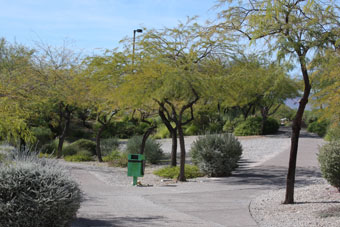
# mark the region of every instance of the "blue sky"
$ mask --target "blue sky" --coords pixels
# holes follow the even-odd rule
[[[199,15],[201,23],[208,19],[212,19],[216,16],[217,10],[210,9],[216,4],[216,0],[60,0],[56,1],[46,0],[0,0],[1,9],[0,18],[0,36],[11,42],[15,40],[19,43],[29,46],[33,46],[34,41],[42,41],[45,43],[58,46],[63,44],[63,40],[67,40],[77,48],[82,49],[86,52],[98,51],[100,49],[113,48],[118,47],[119,40],[127,36],[132,36],[133,30],[142,26],[149,28],[154,28],[171,27],[177,25],[179,21],[185,21],[188,16]]]

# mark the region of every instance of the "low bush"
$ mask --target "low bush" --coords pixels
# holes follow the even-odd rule
[[[33,136],[37,139],[36,144],[37,142],[38,146],[41,146],[48,143],[52,140],[53,135],[52,131],[48,128],[44,127],[34,127],[31,129]]]
[[[152,164],[158,164],[161,160],[163,157],[163,151],[161,148],[161,144],[153,139],[148,138],[146,142],[145,147],[145,157],[146,161]],[[140,136],[135,136],[128,140],[126,150],[129,154],[135,154],[140,153],[140,149],[142,142],[142,137]]]
[[[36,153],[30,153],[26,152],[22,153],[16,152],[12,154],[12,161],[4,165],[0,165],[0,226],[23,227],[35,227],[39,226],[44,227],[54,227],[67,226],[75,215],[80,206],[82,195],[79,187],[76,182],[69,178],[69,174],[63,171],[61,167],[55,161],[43,158],[38,158]]]
[[[311,123],[308,126],[307,131],[312,132],[318,134],[318,136],[323,137],[325,136],[327,131],[328,125],[329,125],[327,121],[315,121]]]
[[[270,134],[274,134],[279,131],[278,130],[280,126],[279,122],[276,120],[272,118],[268,118],[265,123],[264,126],[264,130],[263,134],[266,135]]]
[[[200,129],[197,125],[193,124],[189,125],[189,126],[185,128],[184,133],[184,134],[189,136],[194,135],[198,135],[200,131]]]
[[[327,131],[327,132],[325,136],[325,140],[329,141],[340,140],[340,125],[336,125],[338,126],[330,127]]]
[[[117,149],[118,149],[119,145],[119,140],[117,138],[113,137],[112,138],[102,139],[101,138],[100,144],[102,155],[104,156]]]
[[[103,157],[103,161],[108,162],[109,166],[118,167],[127,167],[128,161],[128,154],[126,152],[112,151],[112,152],[108,154],[109,155]]]
[[[241,157],[242,153],[242,147],[239,141],[231,134],[223,134],[221,135],[207,135],[203,137],[199,137],[193,144],[191,148],[191,152],[193,163],[198,166],[201,171],[207,175],[215,177],[230,176],[233,170],[238,166],[237,164]]]
[[[73,146],[81,148],[79,149],[82,150],[86,150],[90,152],[91,152],[92,155],[96,155],[96,143],[93,141],[86,139],[80,139],[70,144],[70,146]]]
[[[177,179],[179,175],[180,171],[180,167],[178,166],[174,167],[169,166],[162,168],[155,171],[153,173],[156,175],[164,178]],[[185,175],[186,179],[195,178],[204,176],[204,174],[200,171],[198,167],[193,165],[185,165]]]
[[[80,152],[80,148],[77,146],[71,144],[67,145],[66,144],[63,146],[62,155],[65,156],[70,156],[75,155],[79,150]]]
[[[331,141],[331,142],[321,147],[318,157],[318,159],[323,177],[333,186],[337,188],[340,193],[340,141]]]
[[[85,150],[81,150],[76,153],[76,154],[64,157],[65,162],[66,161],[73,162],[77,162],[92,161],[94,160],[91,152]]]
[[[238,124],[235,129],[233,133],[237,136],[245,136],[256,135],[260,135],[261,133],[261,121],[262,121],[260,117],[250,117],[243,121],[243,122]]]
[[[43,153],[49,154],[56,153],[56,152],[58,145],[58,139],[57,139],[55,140],[54,140],[48,143],[43,145],[42,147],[41,145],[40,151]]]

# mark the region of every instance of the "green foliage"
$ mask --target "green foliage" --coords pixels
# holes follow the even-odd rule
[[[325,140],[329,141],[340,140],[340,125],[337,125],[333,127],[329,127],[329,128],[325,136]]]
[[[127,167],[128,161],[128,154],[126,152],[112,151],[112,152],[108,154],[109,155],[103,157],[103,161],[108,162],[109,166],[118,167]]]
[[[198,135],[200,133],[200,129],[197,125],[193,124],[192,124],[187,127],[186,128],[184,132],[184,134],[189,136],[192,135]]]
[[[157,127],[157,131],[156,132],[152,137],[152,138],[157,139],[161,139],[168,138],[170,137],[170,133],[166,126],[162,124],[161,126]]]
[[[265,121],[264,128],[264,133],[263,133],[264,135],[271,134],[275,134],[278,130],[280,126],[279,122],[275,119],[271,118],[269,118]]]
[[[161,148],[161,144],[158,142],[152,139],[148,138],[145,145],[145,159],[150,163],[155,164],[159,163],[163,156],[163,151]],[[142,142],[142,137],[140,136],[135,136],[128,140],[126,150],[129,154],[135,154],[140,153],[140,149]]]
[[[76,153],[77,154],[66,156],[64,158],[65,161],[74,162],[78,162],[93,161],[93,159],[92,155],[89,151],[83,150],[81,150]]]
[[[323,176],[332,186],[336,187],[340,192],[340,142],[339,140],[337,141],[332,141],[329,143],[321,147],[318,157],[318,160],[320,164],[321,171]]]
[[[230,176],[233,170],[238,166],[237,164],[241,157],[242,153],[242,147],[239,141],[231,134],[224,134],[220,135],[207,135],[203,137],[199,137],[193,144],[191,150],[192,159],[194,164],[197,165],[202,172],[210,176],[219,177],[226,176]]]
[[[57,139],[53,141],[52,141],[49,143],[43,145],[40,149],[40,150],[42,153],[51,154],[56,152],[58,144],[58,140]]]
[[[102,154],[102,155],[106,156],[105,155],[110,153],[110,152],[115,150],[118,149],[119,145],[119,140],[117,138],[113,137],[112,138],[102,139],[101,138],[100,145],[100,146]]]
[[[260,135],[261,133],[261,121],[262,121],[260,117],[249,117],[243,122],[237,125],[234,131],[234,134],[237,136],[245,136],[256,135]]]
[[[72,144],[64,144],[62,152],[63,157],[64,156],[70,156],[75,155],[79,150],[80,152],[80,147]]]
[[[58,166],[56,162],[52,160],[43,158],[41,159],[33,152],[27,151],[23,153],[16,152],[12,155],[13,160],[9,163],[5,165],[0,165],[0,226],[22,227],[23,226],[27,227],[48,226],[54,227],[67,226],[75,215],[80,206],[82,195],[79,187],[76,182],[69,178],[69,174],[62,170],[61,166]]]
[[[78,140],[69,145],[70,146],[74,146],[80,148],[80,150],[85,150],[90,151],[92,155],[96,155],[96,143],[90,140],[86,139],[82,139]]]
[[[179,166],[174,167],[168,166],[159,169],[153,172],[156,175],[164,178],[177,179],[179,175],[180,171]],[[188,179],[200,177],[204,176],[204,174],[200,172],[199,168],[197,166],[191,165],[185,165],[185,175],[186,179]]]
[[[229,119],[226,121],[223,127],[223,132],[231,133],[234,132],[234,131],[238,124],[239,124],[244,121],[244,117],[242,115],[240,116],[235,118],[231,120]]]
[[[40,146],[41,146],[50,142],[53,136],[53,135],[52,131],[48,128],[44,127],[33,127],[31,129],[33,136],[37,139],[36,143]]]
[[[324,137],[326,134],[329,123],[328,121],[323,120],[321,121],[315,121],[309,124],[307,130],[310,132],[317,133],[320,137]]]

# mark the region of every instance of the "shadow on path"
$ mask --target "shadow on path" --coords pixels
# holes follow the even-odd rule
[[[99,219],[101,220],[96,219],[86,218],[79,218],[72,222],[72,227],[101,227],[122,226],[133,226],[137,223],[140,225],[146,225],[156,220],[161,220],[166,219],[162,216],[158,216],[138,217],[130,217],[132,216],[126,217],[120,217],[108,216],[105,219],[103,218]]]

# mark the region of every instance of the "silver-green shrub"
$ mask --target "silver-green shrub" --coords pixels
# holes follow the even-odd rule
[[[329,143],[321,147],[318,157],[318,159],[323,177],[333,186],[337,188],[340,193],[340,140],[336,140],[338,141],[332,141]]]
[[[152,164],[156,164],[160,162],[163,156],[163,151],[159,142],[153,139],[149,138],[146,140],[145,149],[145,160]],[[135,136],[131,138],[130,138],[127,143],[126,150],[129,154],[136,154],[140,153],[140,149],[142,142],[142,137],[140,136]]]
[[[23,227],[60,227],[67,226],[75,215],[80,206],[82,194],[77,183],[72,180],[61,168],[55,161],[43,158],[39,159],[35,153],[24,152],[22,153],[16,151],[12,155],[12,159],[4,164],[0,164],[0,226]]]
[[[191,153],[192,159],[194,164],[198,166],[202,172],[210,176],[215,177],[230,176],[233,170],[237,168],[237,164],[241,157],[242,153],[242,147],[239,141],[231,134],[223,134],[221,135],[208,135],[198,138],[193,144],[191,148]]]

